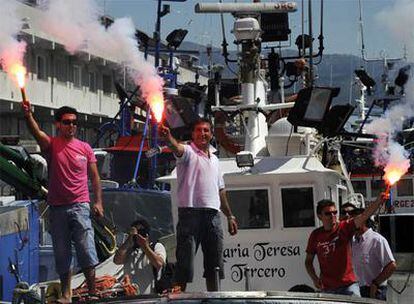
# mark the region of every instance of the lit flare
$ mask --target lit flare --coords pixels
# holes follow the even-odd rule
[[[162,119],[164,110],[164,105],[165,107],[163,96],[161,92],[152,92],[148,97],[148,99],[149,105],[154,116],[157,122],[160,123]]]
[[[407,170],[405,168],[394,165],[387,165],[387,167],[383,170],[385,171],[384,178],[384,179],[388,185],[392,186],[393,185],[400,180],[400,178],[404,175]]]
[[[13,76],[17,82],[17,83],[20,88],[24,88],[25,85],[26,69],[23,65],[16,63],[10,67],[10,72]]]

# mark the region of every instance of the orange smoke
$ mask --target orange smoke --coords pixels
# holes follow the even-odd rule
[[[11,65],[8,72],[10,73],[13,78],[17,83],[20,88],[24,88],[25,85],[26,69],[24,66],[18,63],[15,63]]]
[[[157,122],[159,123],[161,122],[164,110],[164,101],[163,94],[160,92],[151,92],[148,96],[148,102],[152,112]]]

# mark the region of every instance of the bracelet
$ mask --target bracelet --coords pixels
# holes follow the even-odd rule
[[[236,217],[233,215],[231,215],[226,218],[229,220],[236,220]]]

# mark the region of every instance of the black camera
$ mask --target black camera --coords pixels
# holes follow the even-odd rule
[[[147,237],[149,234],[147,229],[142,227],[143,228],[138,229],[138,234],[142,236],[143,237]]]

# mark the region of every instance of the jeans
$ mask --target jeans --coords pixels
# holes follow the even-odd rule
[[[382,285],[377,289],[376,297],[375,297],[376,299],[386,301],[387,287],[388,286]],[[370,298],[370,286],[361,286],[360,288],[360,292],[362,297]]]
[[[334,289],[324,290],[323,292],[327,293],[336,294],[340,294],[345,295],[361,297],[359,286],[357,282],[355,282],[350,285],[346,286],[339,287]]]

